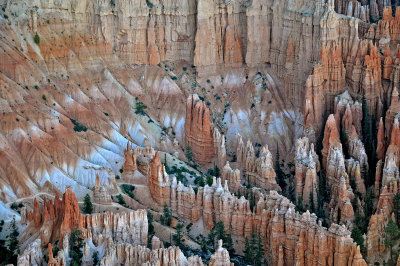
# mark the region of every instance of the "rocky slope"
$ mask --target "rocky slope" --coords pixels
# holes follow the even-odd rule
[[[400,137],[399,121],[400,55],[400,9],[398,1],[376,0],[240,0],[226,1],[204,0],[122,0],[42,1],[0,0],[0,191],[1,209],[8,221],[15,214],[9,207],[19,210],[22,225],[30,221],[20,239],[23,249],[18,261],[22,265],[41,263],[43,255],[49,255],[49,265],[63,265],[69,258],[68,241],[72,230],[81,229],[85,240],[83,261],[90,265],[94,250],[100,251],[102,265],[125,264],[202,265],[204,256],[187,256],[186,247],[164,247],[172,228],[165,225],[156,231],[152,249],[148,248],[148,221],[143,209],[147,208],[157,221],[161,221],[164,206],[172,211],[172,225],[184,224],[186,237],[196,245],[221,221],[232,238],[236,253],[233,259],[241,259],[245,251],[246,241],[254,233],[261,236],[265,260],[271,265],[364,265],[385,260],[385,226],[393,216],[393,199],[399,191]],[[219,242],[213,255],[206,259],[210,265],[231,265],[229,253]],[[98,213],[83,216],[79,208],[86,194],[92,197]],[[350,235],[357,228],[361,228],[365,245]],[[53,255],[52,246],[57,242],[61,251]],[[22,209],[12,202],[27,204]]]

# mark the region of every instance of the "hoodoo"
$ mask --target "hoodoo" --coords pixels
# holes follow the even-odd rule
[[[394,265],[399,262],[400,222],[400,100],[400,0],[113,0],[107,1],[85,0],[42,1],[0,0],[0,232],[0,249],[4,265],[227,265],[351,265]]]

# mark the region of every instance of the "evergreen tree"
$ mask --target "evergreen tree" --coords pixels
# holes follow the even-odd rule
[[[37,33],[36,33],[34,37],[34,41],[37,45],[38,44],[40,43],[40,38]]]
[[[256,265],[262,265],[262,258],[264,258],[264,250],[262,238],[260,233],[258,234],[257,243],[257,247],[255,257],[255,261]]]
[[[400,234],[400,231],[396,223],[391,219],[389,219],[385,229],[385,238],[384,242],[385,246],[389,248],[390,250],[390,258],[394,261],[392,256],[393,251],[392,250],[396,240],[397,240]]]
[[[186,158],[190,161],[194,160],[193,159],[193,155],[191,146],[189,144],[186,146],[186,150],[185,152]]]
[[[257,239],[255,234],[253,233],[252,233],[250,241],[250,246],[251,246],[253,250],[252,255],[253,255],[252,258],[252,262],[251,260],[252,265],[256,265],[256,261],[257,247]]]
[[[93,205],[91,201],[90,195],[88,194],[86,194],[84,198],[84,212],[87,214],[91,214],[93,211]]]
[[[250,210],[253,211],[255,204],[255,196],[253,190],[251,189],[249,193],[249,198]]]
[[[165,203],[163,211],[163,215],[161,215],[160,220],[161,220],[161,224],[165,225],[170,226],[172,222],[172,214],[170,210],[166,204]]]
[[[222,240],[223,242],[223,247],[227,249],[231,256],[232,255],[234,254],[233,242],[230,234],[226,234],[225,227],[222,221],[220,221],[216,223],[216,224],[210,232],[208,238],[208,243],[211,247],[211,250],[214,250],[217,242],[219,241],[217,240]]]
[[[208,246],[207,240],[204,238],[202,238],[200,244],[201,249],[203,252],[207,252],[209,251]]]
[[[76,266],[80,266],[82,263],[83,252],[82,251],[83,244],[83,240],[81,237],[81,231],[77,230],[76,230],[71,233],[70,237],[69,246],[69,252],[71,260],[71,264],[69,265]]]
[[[153,224],[152,224],[154,220],[153,216],[151,212],[147,211],[148,227],[148,247],[151,247],[151,243],[152,237],[153,237],[155,233]]]
[[[16,265],[17,261],[17,258],[19,254],[19,247],[18,238],[19,234],[17,225],[16,224],[15,217],[13,217],[13,219],[11,223],[11,231],[7,238],[8,257],[6,257],[6,260],[8,260],[8,263],[12,264],[11,263]]]
[[[175,226],[176,232],[173,236],[173,239],[175,243],[176,246],[181,247],[182,245],[185,241],[185,239],[183,239],[183,235],[182,231],[183,227],[183,224],[179,223]]]
[[[370,217],[373,213],[373,200],[374,194],[372,188],[369,188],[367,191],[364,207],[364,212],[367,217]]]
[[[313,192],[311,190],[310,193],[310,198],[309,196],[310,200],[310,209],[311,213],[315,213],[315,209],[314,200]]]
[[[301,196],[299,194],[297,202],[295,209],[297,209],[295,210],[301,213],[304,211],[303,202],[303,200]]]
[[[365,95],[365,93],[363,90],[362,99],[362,114],[363,112],[362,125],[363,141],[366,152],[368,154],[369,172],[367,180],[365,180],[367,188],[373,184],[373,178],[375,173],[376,157],[376,145],[373,132],[373,121],[370,116],[369,113]]]
[[[356,243],[360,246],[360,250],[363,251],[364,249],[364,240],[363,235],[360,229],[356,226],[355,225],[352,231],[351,236]]]
[[[282,190],[284,192],[286,187],[285,176],[281,168],[280,161],[280,156],[278,147],[277,146],[276,158],[275,162],[275,166],[276,180],[278,184]]]
[[[207,175],[206,178],[206,183],[208,186],[212,186],[213,182],[213,177],[211,175]]]
[[[393,201],[392,205],[393,203],[393,210],[397,224],[399,227],[400,225],[400,193],[396,193],[395,197],[394,197]]]
[[[245,260],[247,263],[251,263],[252,262],[254,247],[251,246],[250,243],[249,239],[246,236],[245,241],[245,245],[244,252]]]
[[[220,177],[220,170],[218,166],[214,163],[213,175],[216,177]]]
[[[92,257],[93,265],[95,266],[99,265],[99,261],[98,252],[97,250],[95,251],[94,252]]]
[[[327,197],[326,190],[326,178],[322,171],[322,166],[319,172],[319,192],[321,199],[322,203],[323,202],[325,201]]]

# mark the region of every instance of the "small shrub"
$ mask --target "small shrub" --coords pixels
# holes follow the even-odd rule
[[[177,80],[179,78],[177,76],[173,76],[172,79],[173,80]]]
[[[36,33],[34,37],[34,41],[37,45],[38,44],[40,43],[40,38],[37,33]]]
[[[133,185],[127,184],[122,184],[121,187],[122,191],[126,194],[133,199],[135,198],[133,191],[135,190],[135,187]]]
[[[147,115],[146,114],[144,111],[144,110],[147,109],[147,106],[141,102],[139,100],[136,104],[136,109],[135,114]]]
[[[82,131],[86,132],[87,131],[87,127],[86,127],[83,125],[79,123],[75,120],[71,118],[70,121],[71,119],[71,121],[74,125],[74,131],[78,132],[82,132]]]
[[[37,85],[36,85],[33,87],[37,90],[39,90],[39,86]]]
[[[207,78],[207,83],[211,83],[212,82],[208,79]]]
[[[122,195],[120,194],[119,194],[116,196],[119,204],[123,206],[127,205],[126,204],[126,203]]]
[[[109,116],[110,115],[106,112],[104,112],[105,116]]]
[[[11,209],[16,210],[18,209],[18,206],[16,202],[13,202],[10,207]]]
[[[119,180],[120,178],[120,176],[118,175],[116,175],[116,179]]]
[[[187,67],[183,67],[183,71],[187,72],[185,71],[187,71]]]
[[[153,8],[155,6],[148,0],[146,0],[146,3],[149,8]]]
[[[42,95],[42,99],[45,101],[47,101],[47,97],[44,95]]]

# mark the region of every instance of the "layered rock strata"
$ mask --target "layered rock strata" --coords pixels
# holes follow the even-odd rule
[[[112,201],[111,197],[105,186],[101,186],[99,176],[96,176],[96,183],[94,187],[93,188],[93,198],[94,202],[100,204],[105,205],[109,205],[113,202]]]
[[[147,212],[142,210],[123,214],[109,212],[86,215],[81,214],[78,203],[74,194],[71,189],[67,189],[61,201],[57,195],[53,201],[44,199],[43,207],[41,209],[36,199],[34,201],[34,208],[33,212],[29,214],[30,227],[40,230],[40,238],[42,246],[47,246],[48,243],[53,243],[58,240],[62,243],[64,236],[77,229],[81,230],[85,236],[90,237],[94,243],[101,243],[106,238],[111,237],[116,241],[123,241],[138,245],[147,243]]]
[[[223,187],[220,180],[214,179],[213,185],[198,189],[197,193],[190,187],[185,187],[173,177],[170,181],[170,200],[168,204],[174,214],[183,219],[195,223],[201,218],[206,229],[210,229],[219,221],[223,222],[227,231],[234,237],[244,240],[244,237],[248,237],[254,232],[260,232],[263,237],[268,259],[275,265],[280,261],[288,266],[297,262],[303,265],[314,263],[324,264],[335,261],[336,265],[358,263],[365,264],[350,236],[350,232],[343,226],[333,224],[328,231],[317,223],[317,217],[307,212],[302,215],[295,212],[294,205],[290,203],[288,199],[272,191],[265,195],[261,194],[257,203],[251,212],[250,202],[243,197],[239,199],[230,193],[226,181]],[[343,214],[343,220],[351,220],[351,211],[344,206],[348,201],[344,201],[341,207]],[[318,243],[319,249],[309,249],[304,241]],[[346,183],[340,182],[345,190],[340,192],[342,197],[347,198],[342,192],[346,192]],[[285,247],[282,259],[278,251],[281,246]],[[313,234],[309,234],[311,229]]]
[[[296,142],[295,173],[295,190],[296,200],[301,198],[304,204],[310,204],[311,193],[315,204],[318,199],[317,192],[319,185],[319,175],[320,167],[318,157],[314,150],[314,145],[309,143],[309,139],[306,137],[298,139]]]
[[[228,186],[230,191],[235,192],[239,190],[241,186],[241,175],[240,170],[236,169],[235,170],[231,168],[229,162],[226,162],[226,164],[223,169],[221,178],[223,183],[227,182]]]
[[[237,147],[236,151],[237,161],[240,169],[242,170],[245,181],[253,186],[261,188],[267,191],[272,190],[280,190],[279,186],[276,182],[276,174],[274,170],[273,158],[271,153],[266,145],[260,149],[258,157],[256,156],[256,152],[254,147],[248,139],[246,146],[244,145],[242,137],[238,134],[237,141]]]
[[[128,141],[126,149],[124,151],[124,157],[125,159],[123,167],[123,175],[125,176],[129,176],[133,174],[137,170],[141,171],[143,173],[147,173],[149,161],[152,159],[155,154],[154,148],[150,147],[143,148],[137,147],[131,147],[130,143]]]

